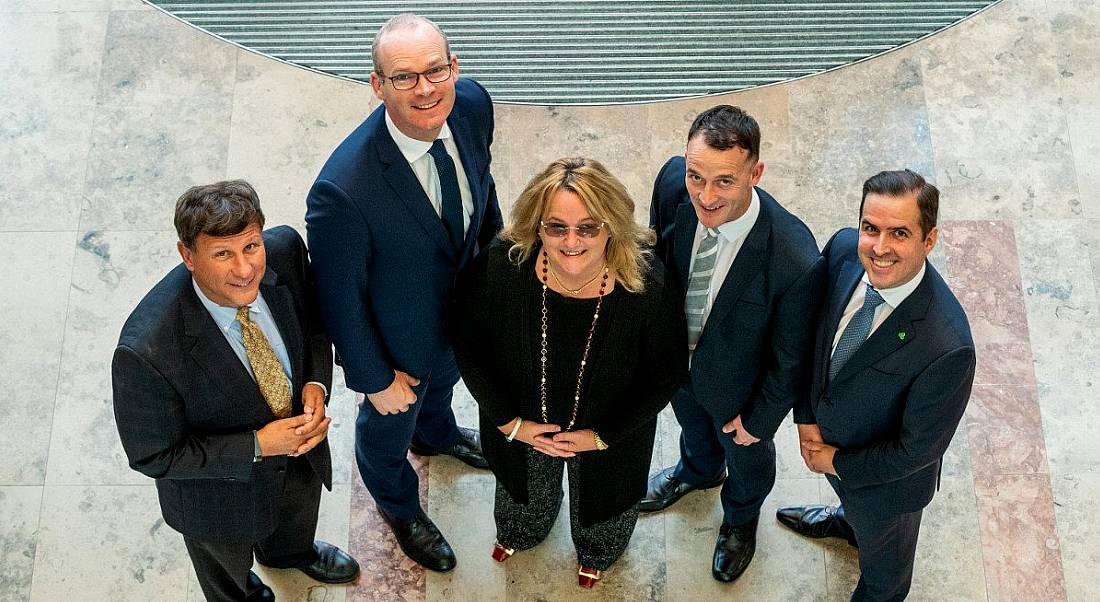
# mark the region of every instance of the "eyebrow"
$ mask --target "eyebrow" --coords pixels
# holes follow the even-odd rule
[[[909,227],[905,226],[883,228],[876,224],[870,221],[865,218],[860,219],[860,223],[872,226],[880,230],[895,231],[904,231],[909,232],[911,231]]]

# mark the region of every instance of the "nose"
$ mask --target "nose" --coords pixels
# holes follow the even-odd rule
[[[231,269],[233,276],[242,279],[247,279],[251,277],[253,269],[252,265],[243,254],[238,254],[232,261]]]
[[[567,231],[564,238],[563,237],[563,242],[568,246],[575,246],[582,243],[581,238],[575,228]]]
[[[885,255],[889,250],[886,232],[880,232],[877,237],[875,237],[874,243],[872,249],[876,255]]]
[[[715,188],[712,184],[708,183],[704,185],[703,189],[700,193],[700,200],[705,204],[710,205],[717,199],[718,195]]]
[[[435,85],[430,82],[424,74],[420,74],[418,78],[418,82],[415,88],[416,95],[424,96],[430,95],[434,90]]]

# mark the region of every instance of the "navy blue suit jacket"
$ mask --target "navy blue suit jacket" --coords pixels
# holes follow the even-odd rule
[[[833,341],[844,310],[864,271],[857,255],[858,232],[849,228],[838,231],[822,251],[827,263],[829,290],[816,334],[813,384],[810,396],[794,410],[796,423],[818,423],[825,442],[838,448],[833,464],[839,478],[828,476],[843,503],[879,515],[913,512],[927,506],[936,491],[941,462],[968,402],[975,369],[975,350],[965,312],[936,270],[928,262],[922,282],[867,339],[830,383],[827,376]]]
[[[345,371],[347,387],[370,394],[387,388],[394,380],[394,370],[399,370],[424,379],[449,346],[443,317],[451,299],[457,270],[492,240],[502,223],[490,166],[490,148],[494,126],[492,101],[482,86],[469,78],[456,81],[456,103],[447,121],[459,151],[472,194],[474,209],[463,248],[456,252],[439,217],[410,166],[388,132],[381,105],[333,152],[308,194],[306,219],[309,246],[316,276],[321,313]]]
[[[118,431],[131,468],[155,479],[165,523],[185,535],[223,541],[256,541],[270,535],[280,523],[279,501],[287,474],[287,456],[273,456],[254,463],[254,432],[276,419],[258,387],[194,291],[191,274],[182,263],[157,283],[132,312],[122,330],[112,363],[114,412]],[[301,390],[305,383],[313,381],[331,387],[332,361],[331,346],[317,316],[305,245],[296,231],[283,225],[263,232],[268,265],[259,289],[277,325],[291,362],[292,415],[302,414]],[[327,487],[331,488],[331,461],[327,438],[304,456]]]
[[[741,415],[744,428],[755,437],[771,438],[797,400],[808,393],[814,320],[823,291],[823,266],[814,237],[804,223],[784,209],[765,191],[757,189],[761,204],[759,217],[747,236],[718,293],[692,357],[688,386],[696,399],[719,424]],[[656,178],[651,207],[651,224],[658,234],[657,252],[684,296],[689,279],[692,248],[698,220],[685,186],[685,159],[678,156],[669,160]]]

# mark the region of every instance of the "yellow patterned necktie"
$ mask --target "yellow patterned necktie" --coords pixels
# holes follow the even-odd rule
[[[285,418],[291,416],[291,398],[289,385],[282,365],[261,329],[249,318],[249,306],[238,307],[236,318],[241,323],[242,340],[257,383],[262,395],[277,418]]]

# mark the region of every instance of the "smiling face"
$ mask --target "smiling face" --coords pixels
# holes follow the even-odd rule
[[[610,236],[607,226],[604,226],[594,238],[580,237],[575,229],[569,230],[564,237],[556,237],[548,235],[544,228],[540,227],[539,235],[553,270],[560,276],[574,283],[581,282],[593,276],[604,266],[606,249]],[[542,220],[546,225],[560,225],[574,228],[583,225],[597,226],[601,223],[590,215],[581,198],[574,192],[564,189],[559,189],[551,197]]]
[[[415,139],[434,142],[452,109],[455,101],[455,82],[458,77],[458,58],[447,54],[447,44],[441,35],[429,25],[423,23],[387,32],[378,43],[379,67],[387,78],[403,73],[423,73],[433,68],[451,65],[451,78],[439,83],[431,83],[422,74],[415,88],[407,90],[396,90],[388,79],[372,72],[371,85],[376,95],[385,105],[387,113],[401,132]]]
[[[254,223],[238,234],[222,237],[200,234],[196,239],[193,250],[188,248],[180,241],[177,246],[184,263],[202,292],[213,302],[222,306],[235,308],[252,304],[256,299],[260,283],[264,275],[266,267],[266,255],[260,226]]]
[[[868,193],[864,201],[860,224],[858,255],[872,285],[877,289],[889,289],[907,283],[918,274],[926,258],[936,244],[938,230],[934,227],[922,237],[920,222],[920,213],[917,202],[917,196],[914,192],[899,197]]]
[[[764,164],[752,158],[747,150],[737,146],[724,150],[718,150],[708,145],[701,134],[689,140],[686,153],[686,167],[685,184],[699,220],[706,228],[716,228],[743,215],[750,205],[753,187],[758,183],[763,172]]]

